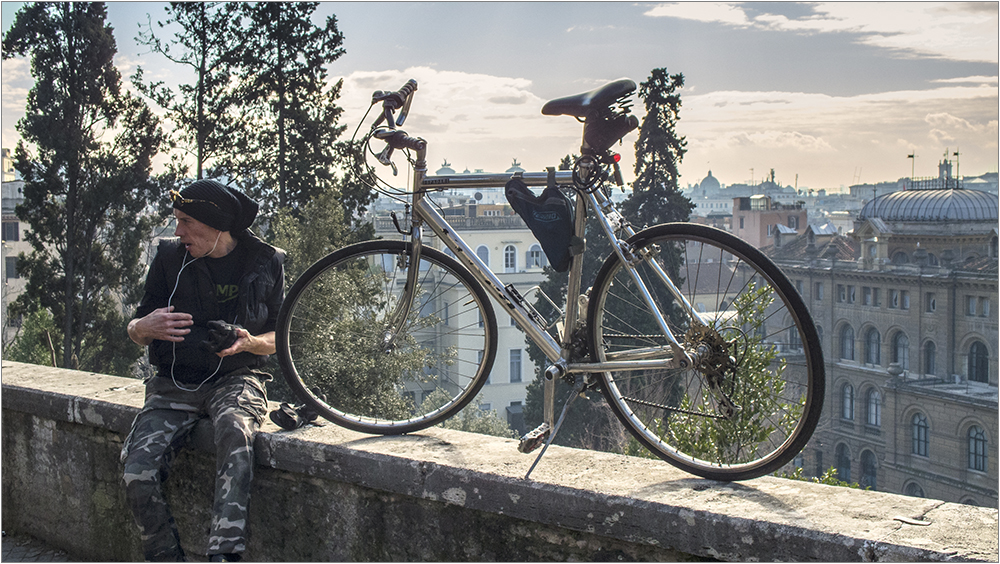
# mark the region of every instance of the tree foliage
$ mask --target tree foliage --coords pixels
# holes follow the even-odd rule
[[[325,192],[334,182],[333,169],[337,162],[336,140],[344,129],[338,122],[342,109],[336,104],[343,81],[328,86],[326,66],[343,56],[343,37],[338,28],[335,16],[329,16],[322,27],[312,24],[311,16],[318,4],[314,2],[288,3],[241,3],[246,42],[235,68],[238,83],[236,92],[242,124],[231,138],[233,151],[223,164],[232,179],[263,202],[265,210],[305,204],[317,194]]]
[[[116,46],[111,27],[106,24],[106,9],[102,3],[35,3],[23,7],[3,39],[3,57],[30,56],[35,83],[28,96],[24,117],[16,125],[22,138],[15,151],[15,166],[24,181],[24,201],[15,209],[19,218],[30,226],[25,238],[33,250],[19,255],[18,270],[27,280],[25,292],[12,305],[11,314],[26,314],[40,307],[51,312],[62,333],[62,365],[122,374],[142,350],[123,339],[126,309],[137,300],[142,280],[141,250],[155,220],[148,214],[150,202],[159,190],[150,175],[152,161],[164,139],[157,119],[143,102],[120,89],[120,76],[113,63]]]

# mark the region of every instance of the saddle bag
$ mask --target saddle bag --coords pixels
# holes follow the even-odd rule
[[[519,177],[513,177],[505,186],[506,197],[511,206],[527,225],[539,242],[552,268],[559,272],[565,272],[569,267],[572,255],[577,254],[574,250],[574,213],[572,203],[558,188],[553,181],[545,189],[540,196],[536,196]]]

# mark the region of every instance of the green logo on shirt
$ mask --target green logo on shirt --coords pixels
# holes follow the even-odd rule
[[[221,284],[217,284],[217,299],[220,304],[225,303],[236,298],[238,294],[238,286],[231,284],[227,285]]]

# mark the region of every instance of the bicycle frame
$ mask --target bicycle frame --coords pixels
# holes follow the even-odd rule
[[[406,288],[398,309],[394,314],[394,334],[401,328],[411,308],[422,244],[422,227],[425,223],[514,321],[541,350],[552,364],[546,372],[550,378],[569,374],[598,372],[610,370],[627,371],[689,367],[695,362],[700,351],[686,350],[673,334],[647,288],[634,269],[637,263],[647,261],[687,314],[698,323],[708,324],[656,262],[633,254],[627,238],[635,235],[635,231],[624,219],[607,196],[599,190],[588,191],[577,189],[575,235],[584,239],[587,206],[594,210],[613,248],[629,271],[660,329],[671,345],[673,355],[665,357],[662,349],[631,351],[627,357],[601,363],[589,362],[570,362],[570,345],[581,318],[582,253],[571,258],[563,325],[559,343],[543,328],[543,322],[512,285],[505,285],[452,228],[426,197],[424,189],[446,186],[450,189],[493,187],[505,184],[512,176],[508,174],[479,174],[456,176],[426,176],[425,150],[418,152],[414,165],[411,221],[408,233],[412,243],[412,253],[409,259]],[[529,173],[517,173],[527,186],[546,186],[549,173]],[[572,171],[559,171],[554,174],[557,185],[574,185]],[[386,343],[389,347],[394,337],[388,334]],[[626,239],[618,238],[618,230],[627,235]]]

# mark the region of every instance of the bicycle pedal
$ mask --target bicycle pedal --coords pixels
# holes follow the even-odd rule
[[[524,435],[520,440],[518,451],[525,454],[532,452],[544,443],[548,438],[551,432],[551,426],[547,423],[542,423],[538,427]]]

